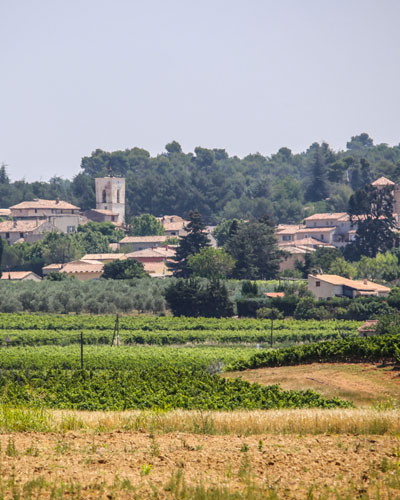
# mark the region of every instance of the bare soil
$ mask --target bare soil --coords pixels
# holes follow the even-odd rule
[[[396,403],[400,402],[400,372],[393,369],[393,366],[384,366],[373,364],[368,364],[312,363],[314,364],[273,368],[261,368],[228,373],[224,375],[231,378],[240,377],[251,382],[255,382],[265,385],[280,384],[282,388],[299,390],[312,389],[327,397],[337,397],[352,401],[358,406],[368,406],[389,401]]]
[[[363,493],[375,494],[377,483],[383,473],[394,474],[393,467],[397,467],[400,447],[400,439],[387,436],[320,435],[316,436],[283,435],[223,436],[178,433],[155,435],[143,432],[117,432],[101,434],[89,434],[81,432],[70,432],[63,434],[14,433],[0,435],[2,488],[12,483],[14,491],[26,492],[19,498],[50,498],[50,485],[71,485],[64,488],[64,496],[56,496],[53,490],[53,498],[99,499],[124,498],[193,498],[189,496],[173,496],[166,486],[175,472],[181,469],[188,485],[203,483],[209,488],[227,485],[231,491],[243,491],[252,481],[263,485],[277,496],[248,496],[244,498],[270,498],[301,499],[310,498],[310,488],[328,492],[323,498],[337,498],[337,492],[352,490],[350,498],[359,498]],[[29,489],[41,484],[43,489],[28,497]],[[395,485],[392,480],[391,491],[400,492],[400,481]],[[382,488],[379,498],[387,498]],[[234,498],[233,497],[207,497],[201,498]]]

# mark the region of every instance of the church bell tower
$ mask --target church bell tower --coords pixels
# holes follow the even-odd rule
[[[96,210],[108,210],[118,215],[118,222],[123,223],[125,222],[125,178],[114,177],[111,173],[110,176],[102,178],[95,178],[96,200]]]

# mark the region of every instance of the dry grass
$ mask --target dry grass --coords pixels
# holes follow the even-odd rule
[[[304,365],[270,368],[261,368],[237,372],[231,372],[224,375],[230,378],[240,377],[252,383],[256,382],[265,385],[279,384],[283,389],[299,390],[312,389],[329,398],[334,397],[352,401],[357,406],[369,406],[391,400],[400,402],[400,381],[399,372],[393,369],[393,366],[383,366],[371,363],[359,363],[355,364],[349,363],[314,363]]]
[[[272,434],[355,434],[400,435],[400,411],[393,409],[388,410],[372,409],[341,409],[325,410],[321,409],[236,411],[232,412],[192,411],[177,410],[165,412],[126,411],[122,412],[104,412],[15,409],[0,407],[0,432],[34,431],[39,432],[63,432],[80,430],[86,432],[140,431],[164,433],[175,432],[185,432],[199,434],[210,434],[221,435],[225,434],[250,435],[265,433]]]

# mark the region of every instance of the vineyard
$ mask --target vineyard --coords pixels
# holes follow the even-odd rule
[[[253,319],[179,318],[174,317],[129,316],[120,318],[120,340],[122,344],[176,345],[209,343],[214,344],[261,344],[270,342],[270,321]],[[3,341],[8,335],[10,346],[23,345],[63,345],[74,344],[80,341],[80,331],[84,333],[84,344],[109,344],[112,340],[115,316],[89,316],[8,314],[0,314],[0,331],[4,330]],[[356,336],[359,322],[351,321],[282,320],[274,322],[274,343],[287,345],[300,342],[314,342]]]
[[[0,314],[0,328],[3,338],[3,346],[0,350],[0,395],[2,403],[10,405],[52,408],[97,410],[150,409],[248,409],[328,407],[347,407],[349,403],[335,399],[324,398],[312,391],[285,391],[276,386],[266,387],[241,380],[228,380],[217,375],[227,367],[247,363],[270,341],[270,322],[265,320],[247,319],[215,319],[131,316],[119,318],[119,345],[111,345],[114,332],[115,316]],[[289,345],[300,342],[355,337],[358,323],[349,321],[328,322],[286,320],[275,323],[274,342]],[[83,341],[81,357],[81,337]]]

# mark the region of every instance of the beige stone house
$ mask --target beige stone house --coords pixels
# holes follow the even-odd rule
[[[365,279],[363,280],[353,280],[336,275],[326,274],[308,275],[308,288],[316,298],[322,298],[343,297],[354,298],[358,296],[386,296],[390,293],[390,288],[384,286]]]
[[[79,215],[79,208],[67,202],[59,200],[50,200],[36,199],[31,201],[25,201],[10,207],[11,215],[12,218],[18,220],[46,219],[53,215]]]

